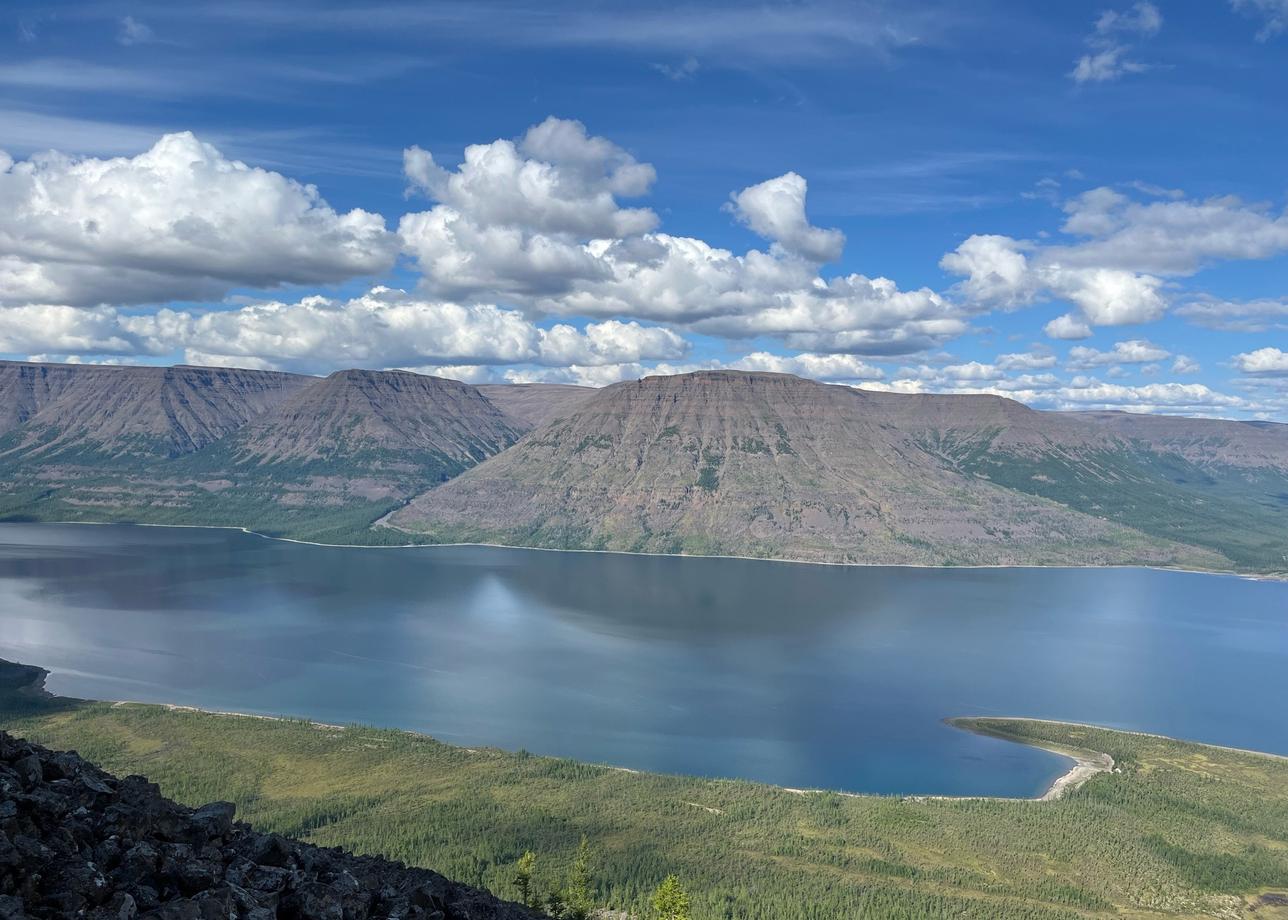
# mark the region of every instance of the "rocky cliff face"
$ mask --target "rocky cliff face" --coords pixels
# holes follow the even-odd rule
[[[374,917],[413,920],[535,920],[540,915],[434,873],[371,857],[358,857],[258,832],[234,820],[234,806],[218,802],[193,810],[161,797],[158,787],[139,776],[117,779],[72,753],[55,753],[0,732],[0,920],[77,917],[89,920],[131,920],[136,917],[160,920],[361,920]]]
[[[1203,555],[1038,498],[1000,487],[953,469],[925,447],[923,433],[940,423],[922,407],[892,402],[892,397],[775,374],[724,371],[651,378],[607,387],[530,434],[516,446],[420,498],[388,519],[391,525],[445,539],[662,552],[721,553],[835,561],[944,563],[1103,562],[1133,557],[1164,561]],[[998,413],[1041,416],[1013,402],[985,398],[977,406],[989,416],[973,427],[996,428]],[[943,421],[959,420],[960,413],[948,410]]]
[[[417,454],[433,455],[469,465],[507,448],[520,435],[520,427],[474,387],[453,380],[399,371],[342,370],[301,390],[241,430],[227,445],[235,458],[258,463],[328,461],[387,453],[413,457]]]
[[[9,432],[0,445],[0,462],[17,458],[46,461],[71,455],[98,460],[166,458],[189,454],[217,441],[315,382],[315,378],[266,371],[187,367],[120,367],[47,365],[6,362],[0,365],[0,428]]]
[[[25,423],[45,406],[58,397],[81,368],[70,365],[56,365],[0,361],[0,436]]]

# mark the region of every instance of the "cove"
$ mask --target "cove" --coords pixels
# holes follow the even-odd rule
[[[820,566],[743,560],[547,552],[483,547],[339,548],[277,542],[231,530],[113,526],[0,524],[0,656],[49,668],[53,693],[406,728],[464,746],[493,745],[638,769],[751,779],[788,786],[861,792],[1026,796],[1040,794],[1068,765],[1062,757],[946,727],[943,718],[961,715],[1008,715],[1079,721],[1288,755],[1288,584],[1146,569],[936,569]]]

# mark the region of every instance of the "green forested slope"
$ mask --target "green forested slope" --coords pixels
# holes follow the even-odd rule
[[[962,457],[958,468],[1006,487],[1046,498],[1087,514],[1103,517],[1159,538],[1210,549],[1228,558],[1236,570],[1288,572],[1288,475],[1273,469],[1248,469],[1219,464],[1198,465],[1177,454],[1163,454],[1140,449],[1126,448],[1071,458],[1056,452],[1029,456],[1005,451],[971,450]]]
[[[153,706],[20,701],[10,696],[0,726],[54,747],[73,748],[114,772],[141,772],[160,783],[164,792],[188,803],[230,798],[248,821],[312,841],[391,855],[512,896],[512,865],[527,848],[538,854],[537,885],[562,882],[583,834],[595,853],[598,902],[645,915],[647,895],[667,873],[677,873],[693,896],[696,920],[831,920],[838,917],[1044,919],[1087,917],[1242,917],[1274,920],[1276,907],[1260,894],[1288,890],[1288,761],[1145,736],[1050,723],[986,721],[991,732],[1111,753],[1122,772],[1098,776],[1057,802],[912,800],[792,792],[762,785],[635,773],[531,755],[458,748],[401,732],[205,714]]]

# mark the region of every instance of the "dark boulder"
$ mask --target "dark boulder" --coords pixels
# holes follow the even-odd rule
[[[55,753],[0,732],[0,920],[50,920],[65,917],[105,920],[357,920],[393,917],[426,920],[534,920],[541,915],[432,873],[374,857],[357,857],[337,849],[315,847],[273,834],[260,833],[235,820],[235,806],[221,801],[191,810],[162,797],[157,786],[136,775],[118,780],[72,753]]]

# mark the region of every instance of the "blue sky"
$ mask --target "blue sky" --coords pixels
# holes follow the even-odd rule
[[[1031,4],[997,3],[568,4],[519,2],[330,4],[269,2],[207,4],[87,3],[8,4],[0,24],[0,242],[0,354],[16,358],[253,366],[322,373],[344,366],[406,367],[473,380],[550,380],[601,384],[653,372],[730,365],[911,392],[997,391],[1045,408],[1118,408],[1288,420],[1287,0]]]

